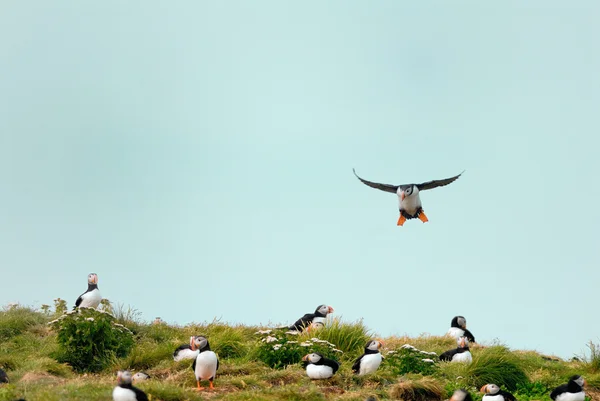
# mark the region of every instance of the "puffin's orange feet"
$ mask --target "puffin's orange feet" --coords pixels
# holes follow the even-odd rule
[[[213,381],[211,380],[209,383],[209,387],[210,389],[214,389]]]
[[[422,212],[420,213],[418,218],[424,223],[429,221],[428,220],[428,219],[424,212],[420,211]]]
[[[402,215],[401,214],[398,220],[397,225],[398,226],[403,226],[404,222],[405,224],[406,218]]]
[[[197,386],[196,390],[199,391],[205,390],[205,388],[200,386],[200,381],[197,381]]]

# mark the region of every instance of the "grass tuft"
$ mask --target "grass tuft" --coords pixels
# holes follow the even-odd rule
[[[482,350],[474,355],[473,362],[465,367],[464,376],[468,384],[478,388],[486,384],[491,383],[506,387],[510,391],[516,391],[519,386],[526,386],[529,382],[528,376],[519,363],[519,358],[513,354],[505,346],[493,346]]]
[[[444,393],[444,388],[441,383],[434,379],[426,377],[415,379],[416,380],[402,379],[392,387],[389,393],[392,399],[407,401],[424,401],[441,400]]]

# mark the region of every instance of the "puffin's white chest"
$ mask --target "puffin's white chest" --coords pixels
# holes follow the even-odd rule
[[[490,395],[491,394],[486,394],[482,397],[482,401],[505,401],[504,396],[500,394]]]
[[[324,379],[329,378],[333,376],[333,370],[330,366],[322,365],[309,364],[306,368],[306,372],[308,377],[312,379]]]
[[[460,362],[471,363],[472,361],[472,356],[469,350],[464,352],[455,354],[452,359],[452,362]]]
[[[186,359],[194,359],[198,356],[199,352],[199,350],[193,351],[189,348],[185,348],[177,352],[177,353],[174,357],[174,361],[180,361]]]
[[[95,288],[95,289],[82,295],[82,301],[80,305],[80,306],[84,307],[88,307],[97,308],[102,300],[102,296],[97,288]]]
[[[135,392],[129,389],[126,389],[119,386],[118,386],[114,388],[112,396],[113,396],[113,401],[137,401],[137,398]]]
[[[414,216],[417,210],[422,207],[422,206],[419,194],[417,190],[410,195],[405,197],[404,200],[401,200],[401,195],[402,189],[398,188],[397,192],[399,203],[399,209],[404,211],[409,214]]]
[[[447,335],[455,338],[457,338],[463,336],[465,332],[464,331],[463,329],[454,327],[452,327],[448,330]]]
[[[217,368],[217,358],[216,354],[212,351],[205,351],[198,354],[196,358],[195,375],[198,380],[207,380],[215,377]]]
[[[359,375],[363,375],[371,373],[377,370],[380,365],[382,361],[382,357],[380,353],[374,354],[368,354],[362,357],[360,363]]]
[[[561,394],[556,397],[556,401],[584,401],[585,399],[585,391],[581,391],[577,393],[572,393],[566,392]]]

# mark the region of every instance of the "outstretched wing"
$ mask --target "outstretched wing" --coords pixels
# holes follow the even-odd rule
[[[354,168],[353,169],[354,175],[363,183],[368,186],[377,189],[387,192],[394,193],[396,193],[399,186],[400,185],[393,185],[389,184],[377,183],[366,180],[362,178],[357,175]]]
[[[438,187],[447,185],[453,182],[461,176],[464,172],[464,171],[459,174],[453,177],[440,180],[434,180],[419,184],[417,184],[417,188],[421,191],[431,189]]]

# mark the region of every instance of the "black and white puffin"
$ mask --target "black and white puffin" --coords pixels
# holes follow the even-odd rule
[[[139,381],[142,381],[150,379],[151,377],[150,375],[144,372],[136,372],[132,377],[133,383],[135,383]]]
[[[176,348],[173,354],[173,357],[174,361],[179,361],[187,359],[195,359],[199,353],[199,349],[193,350],[192,351],[191,343],[187,343],[189,344],[183,344]]]
[[[397,194],[399,201],[399,209],[400,215],[396,225],[401,226],[408,220],[418,218],[424,223],[429,221],[423,210],[422,203],[420,199],[419,192],[447,185],[453,182],[460,177],[462,173],[450,178],[439,180],[434,180],[418,184],[405,184],[395,185],[372,182],[359,177],[353,168],[354,175],[364,184],[370,187],[391,193]]]
[[[469,349],[469,343],[466,337],[462,336],[457,339],[457,343],[458,347],[454,349],[447,351],[443,353],[439,356],[440,361],[461,362],[472,363],[472,356]]]
[[[453,394],[450,399],[449,401],[473,401],[472,397],[470,393],[464,389],[457,389]]]
[[[579,375],[574,375],[569,379],[568,383],[559,386],[552,391],[550,395],[550,398],[555,401],[584,401],[585,397],[585,393],[583,388],[587,383],[585,379]]]
[[[356,359],[352,367],[353,372],[359,375],[363,375],[371,373],[376,371],[379,367],[383,359],[381,354],[379,350],[383,346],[383,342],[380,340],[371,340],[365,346],[363,355]]]
[[[302,359],[304,363],[306,371],[308,377],[312,379],[327,379],[332,377],[336,373],[340,366],[338,362],[332,359],[325,358],[323,355],[317,352],[305,355]]]
[[[315,318],[326,318],[329,313],[333,313],[334,309],[330,306],[323,304],[317,307],[314,313],[310,313],[306,314],[300,318],[292,325],[288,327],[288,329],[297,331],[302,332],[306,327],[310,326]]]
[[[78,307],[86,307],[97,308],[102,300],[102,297],[99,291],[98,286],[98,276],[94,273],[90,273],[88,276],[88,290],[78,297],[75,304],[74,309]]]
[[[5,383],[9,383],[9,379],[7,374],[4,370],[0,368],[0,384]]]
[[[467,329],[467,325],[465,317],[461,316],[455,316],[451,322],[451,326],[447,333],[450,337],[457,338],[462,336],[466,336],[469,342],[475,343],[475,339],[472,333]]]
[[[510,393],[500,389],[496,384],[486,384],[479,390],[484,394],[481,401],[516,401],[515,397]]]
[[[203,336],[192,336],[190,339],[190,343],[192,351],[199,350],[199,352],[192,365],[192,369],[195,375],[197,383],[197,390],[204,390],[205,388],[200,386],[200,380],[208,380],[210,389],[214,388],[213,382],[219,367],[219,361],[217,355],[211,350],[207,338]]]
[[[131,372],[127,371],[119,371],[117,374],[117,379],[118,385],[114,389],[112,395],[114,401],[148,401],[147,395],[141,390],[137,388],[132,385],[132,377]]]

